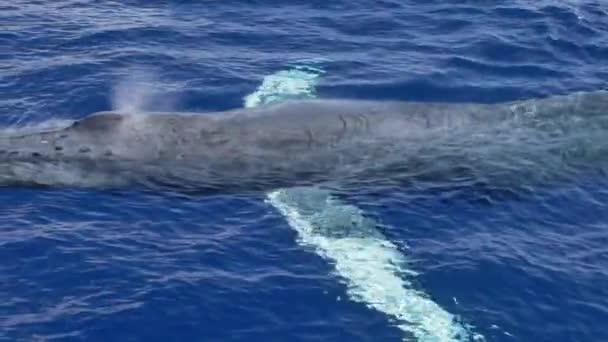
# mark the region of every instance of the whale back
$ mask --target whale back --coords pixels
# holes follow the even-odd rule
[[[139,113],[99,112],[56,129],[0,134],[0,184],[91,185],[134,184],[196,187],[262,189],[333,181],[344,182],[370,180],[374,182],[409,177],[444,178],[465,172],[471,177],[488,177],[498,181],[510,179],[494,170],[509,170],[532,179],[549,165],[556,170],[564,170],[564,157],[570,163],[589,166],[592,162],[599,165],[608,159],[599,139],[608,131],[608,94],[600,92],[500,104],[457,104],[384,101],[322,100],[291,101],[275,105],[208,113]]]
[[[70,128],[74,130],[83,132],[84,131],[93,132],[115,130],[122,123],[124,119],[124,115],[112,112],[100,112],[76,121],[72,124]]]

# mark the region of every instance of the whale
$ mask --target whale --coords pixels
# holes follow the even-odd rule
[[[98,112],[57,127],[19,129],[10,126],[0,130],[0,187],[81,187],[167,189],[202,192],[267,191],[280,188],[326,184],[337,187],[364,187],[399,184],[491,184],[496,187],[525,186],[536,182],[564,180],[582,173],[603,172],[608,164],[605,141],[608,130],[608,91],[600,90],[549,97],[496,103],[442,103],[345,99],[303,99],[256,107],[210,112],[128,112],[112,111]]]

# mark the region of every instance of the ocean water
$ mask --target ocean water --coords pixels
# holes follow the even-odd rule
[[[95,189],[2,188],[0,197],[0,340],[13,341],[472,341],[608,341],[608,180],[596,173],[572,181],[533,188],[523,196],[490,197],[478,189],[459,189],[457,195],[432,188],[392,188],[340,196],[312,188],[283,189],[270,193],[203,196]],[[608,78],[608,5],[600,0],[506,1],[298,1],[290,2],[260,1],[16,1],[0,2],[0,124],[9,127],[45,124],[84,117],[92,112],[111,109],[206,111],[258,106],[292,97],[338,97],[392,100],[492,103],[602,89]]]

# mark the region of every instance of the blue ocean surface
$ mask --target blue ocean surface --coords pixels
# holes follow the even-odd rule
[[[456,194],[430,188],[392,188],[340,196],[303,189],[272,193],[197,195],[73,188],[56,189],[15,187],[0,189],[0,340],[13,341],[523,341],[608,341],[608,179],[603,174],[590,174],[572,181],[535,187],[521,196],[492,197],[479,189],[459,189]],[[603,0],[415,1],[103,1],[81,0],[33,1],[0,1],[0,124],[11,128],[82,118],[93,112],[118,108],[203,112],[258,105],[292,96],[438,102],[494,103],[604,89],[608,80],[608,4]],[[349,227],[370,233],[364,238],[322,237],[315,232]]]

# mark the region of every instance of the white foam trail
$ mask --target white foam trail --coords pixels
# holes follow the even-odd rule
[[[267,202],[273,206],[285,217],[292,228],[298,232],[299,242],[302,246],[313,249],[321,256],[333,262],[338,275],[346,281],[349,298],[386,314],[397,323],[397,327],[420,342],[450,342],[457,341],[484,340],[483,336],[476,334],[470,334],[466,326],[458,322],[456,318],[433,301],[422,291],[414,289],[404,276],[416,274],[408,266],[405,258],[396,247],[377,230],[377,223],[365,217],[360,209],[351,205],[347,205],[332,197],[329,192],[313,187],[280,189],[267,194]],[[290,70],[285,70],[265,77],[260,87],[244,99],[246,107],[253,107],[296,97],[315,97],[315,85],[323,71],[317,68],[305,67],[298,67]]]
[[[279,190],[268,194],[268,202],[276,208],[285,216],[291,226],[298,232],[300,244],[314,249],[318,254],[334,263],[338,275],[347,281],[349,298],[386,314],[397,321],[400,329],[414,336],[417,341],[432,342],[469,341],[469,335],[465,327],[457,322],[454,316],[446,311],[433,301],[423,292],[413,289],[404,276],[413,272],[407,268],[407,262],[399,250],[376,229],[376,222],[365,218],[358,208],[340,203],[328,193],[316,188],[293,188]],[[340,236],[346,229],[348,232]]]

